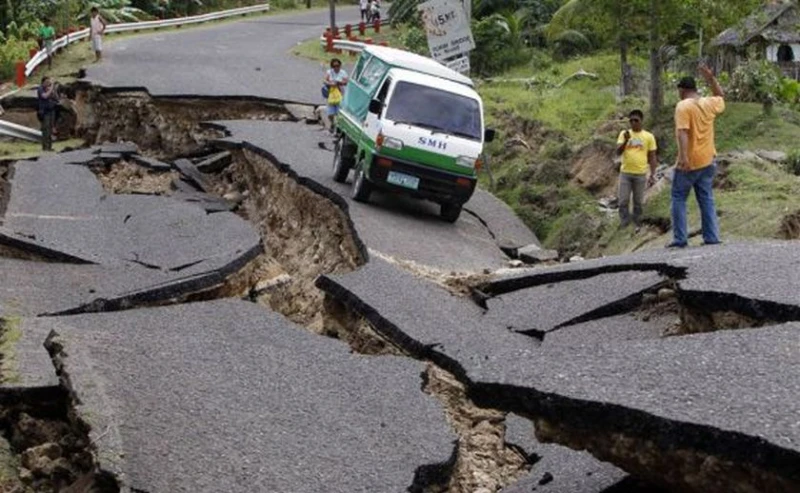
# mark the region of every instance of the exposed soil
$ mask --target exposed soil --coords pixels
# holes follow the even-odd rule
[[[95,169],[96,175],[107,192],[114,194],[165,194],[170,190],[172,181],[179,177],[179,173],[175,171],[160,172],[147,169],[133,163],[122,161],[121,162]]]
[[[514,482],[530,470],[530,464],[525,456],[515,448],[510,447],[505,441],[505,414],[496,410],[477,407],[466,395],[466,389],[454,376],[433,364],[428,364],[424,390],[438,399],[443,405],[449,421],[459,435],[457,456],[450,482],[445,491],[452,493],[472,493],[476,492],[493,493]]]
[[[605,197],[616,193],[619,165],[615,162],[613,146],[605,142],[595,141],[580,150],[574,160],[570,173],[574,184],[587,190],[595,196]]]
[[[110,93],[95,87],[81,87],[76,93],[74,106],[78,121],[76,133],[90,144],[123,140],[135,142],[142,149],[155,157],[164,158],[192,153],[202,147],[208,140],[223,137],[222,132],[202,126],[200,122],[231,119],[285,120],[290,118],[280,106],[258,100],[182,98],[155,98],[144,92],[139,91]]]

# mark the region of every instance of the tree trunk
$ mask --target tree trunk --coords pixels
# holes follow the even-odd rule
[[[662,64],[659,49],[658,14],[658,0],[650,0],[650,16],[651,20],[649,37],[650,51],[650,110],[651,114],[655,119],[661,113],[663,106]]]
[[[623,97],[632,93],[632,73],[631,68],[628,62],[628,40],[621,34],[619,43],[620,53],[621,77],[621,94]]]

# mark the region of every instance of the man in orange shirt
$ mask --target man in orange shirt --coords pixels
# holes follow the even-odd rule
[[[667,246],[671,248],[682,248],[688,245],[686,201],[693,188],[701,214],[702,233],[705,246],[720,243],[718,223],[713,194],[713,181],[716,170],[716,155],[714,125],[715,118],[725,110],[724,92],[710,69],[702,64],[699,69],[714,95],[710,97],[701,97],[698,92],[695,79],[691,77],[681,79],[678,86],[681,101],[677,104],[675,114],[676,137],[678,144],[678,160],[672,184],[672,204],[671,211],[673,231],[673,241]]]

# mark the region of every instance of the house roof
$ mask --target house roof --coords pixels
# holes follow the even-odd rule
[[[773,23],[791,9],[798,8],[796,0],[777,0],[769,3],[757,10],[738,24],[724,31],[711,42],[712,46],[731,46],[738,47],[746,45],[756,37],[760,36],[769,41],[784,42],[793,42],[800,39],[800,27],[787,31],[774,26]]]

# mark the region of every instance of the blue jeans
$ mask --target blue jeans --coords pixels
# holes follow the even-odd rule
[[[682,246],[688,243],[686,202],[693,187],[701,215],[701,220],[703,239],[706,244],[712,244],[719,243],[719,230],[713,194],[713,181],[716,171],[716,162],[710,165],[694,171],[687,171],[675,170],[671,195],[672,201],[671,210],[673,233],[673,243]]]

